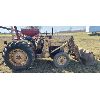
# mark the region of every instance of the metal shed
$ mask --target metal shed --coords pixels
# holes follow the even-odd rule
[[[100,26],[86,26],[86,32],[93,33],[100,32]]]

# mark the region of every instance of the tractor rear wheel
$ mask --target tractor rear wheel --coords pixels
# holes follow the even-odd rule
[[[12,42],[8,44],[7,47],[4,48],[3,52],[3,56],[5,64],[10,68],[14,70],[25,69],[31,67],[32,63],[35,59],[35,55],[34,52],[27,42]]]
[[[67,66],[69,63],[70,59],[68,55],[69,54],[67,54],[63,52],[56,54],[54,57],[53,61],[56,67],[60,68],[67,67]]]

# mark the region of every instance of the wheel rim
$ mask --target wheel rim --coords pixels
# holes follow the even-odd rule
[[[13,65],[18,66],[22,66],[26,64],[28,60],[28,56],[27,55],[23,50],[19,49],[14,49],[16,50],[12,50],[9,54],[9,60]]]
[[[58,56],[57,63],[60,65],[65,65],[67,61],[67,60],[65,56],[60,56],[59,58]]]

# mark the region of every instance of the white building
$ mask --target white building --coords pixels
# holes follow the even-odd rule
[[[86,32],[91,33],[93,33],[100,32],[100,26],[86,26]]]

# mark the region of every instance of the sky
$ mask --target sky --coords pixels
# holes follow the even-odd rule
[[[52,32],[52,27],[54,28],[54,32],[64,31],[71,30],[69,29],[74,30],[84,29],[85,27],[86,26],[44,26],[41,28],[41,32],[47,32],[45,31],[50,32]]]
[[[52,29],[52,27],[54,28],[54,32],[64,31],[71,30],[69,29],[74,30],[78,30],[86,28],[84,27],[86,26],[41,26],[41,30],[39,30],[43,33],[47,31],[47,32],[51,33]],[[0,33],[1,32],[5,33],[3,32],[8,33],[10,32],[4,29],[0,29]],[[18,26],[19,31],[20,30],[22,26]],[[8,25],[7,27],[9,27]]]

